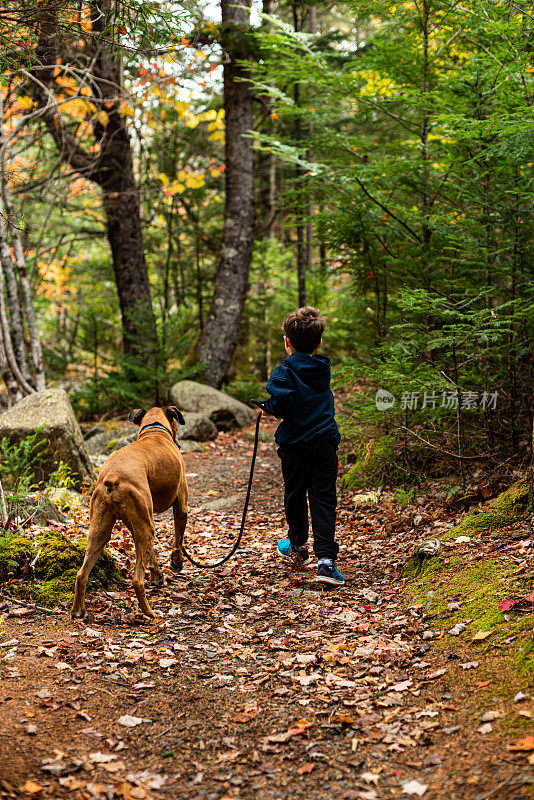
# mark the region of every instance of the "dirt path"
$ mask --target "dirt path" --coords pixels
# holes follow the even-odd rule
[[[461,679],[477,671],[459,668],[466,656],[461,647],[433,649],[423,637],[422,608],[409,608],[403,596],[400,569],[420,535],[391,525],[384,511],[355,510],[348,498],[341,499],[339,526],[340,564],[349,582],[342,591],[317,590],[313,569],[294,575],[275,556],[275,542],[283,530],[280,474],[273,444],[262,443],[247,534],[239,557],[213,574],[187,567],[162,590],[149,589],[150,602],[160,615],[153,625],[138,617],[129,582],[125,591],[88,596],[89,615],[85,623],[72,623],[66,613],[44,616],[4,602],[0,615],[0,797],[233,799],[242,798],[332,798],[372,800],[399,796],[520,800],[532,797],[532,770],[525,753],[507,750],[506,730],[479,732],[480,715],[474,717],[470,697],[474,684]],[[252,447],[249,440],[223,435],[206,453],[185,455],[192,505],[186,541],[198,556],[213,557],[232,541],[238,527],[241,501],[220,512],[205,505],[244,492]],[[165,515],[158,522],[158,548],[163,566],[169,563],[170,522]],[[125,566],[130,566],[133,552],[127,533],[117,529],[112,542]],[[511,705],[497,698],[491,708],[509,713]]]

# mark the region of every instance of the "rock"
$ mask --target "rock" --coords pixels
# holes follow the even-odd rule
[[[194,412],[187,412],[183,414],[185,421],[185,425],[178,425],[178,441],[185,440],[205,441],[215,439],[218,433],[217,428],[208,415],[204,413]]]
[[[49,453],[39,465],[42,480],[48,478],[57,468],[61,460],[74,472],[77,489],[84,482],[92,482],[94,475],[92,465],[87,452],[81,431],[66,392],[62,389],[47,389],[25,397],[0,416],[0,438],[7,438],[17,443],[30,435],[34,434],[37,427],[43,426],[43,434],[49,441]]]
[[[116,436],[108,442],[103,453],[107,456],[116,451],[119,450],[136,441],[138,436],[139,430],[129,430],[126,434],[119,437]]]
[[[414,555],[418,557],[421,560],[428,558],[436,557],[442,555],[442,549],[440,541],[436,538],[432,538],[418,545],[415,550]]]
[[[177,383],[170,390],[171,401],[182,411],[200,412],[208,416],[215,424],[219,430],[227,430],[237,427],[244,427],[252,424],[255,418],[255,412],[243,403],[216,389],[194,381],[185,380]]]
[[[83,495],[75,491],[64,488],[51,488],[46,491],[46,496],[52,504],[62,512],[80,509],[84,508],[84,502]]]
[[[191,440],[184,440],[180,442],[180,446],[182,453],[197,452],[204,452],[205,448],[201,443]]]
[[[131,427],[124,427],[113,430],[99,429],[86,441],[86,448],[89,455],[97,455],[106,452],[109,444],[133,433],[137,437],[138,430]]]
[[[240,507],[244,503],[245,497],[245,493],[241,493],[219,498],[204,504],[197,510],[205,510],[216,511],[228,509],[236,506]]]

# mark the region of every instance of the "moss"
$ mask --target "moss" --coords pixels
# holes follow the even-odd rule
[[[430,565],[423,573],[410,577],[407,590],[413,601],[427,603],[427,614],[431,616],[435,627],[440,625],[448,630],[457,623],[468,619],[472,619],[469,629],[474,634],[479,630],[493,630],[507,621],[498,608],[498,602],[506,597],[526,593],[528,586],[527,581],[515,575],[516,565],[511,561],[507,562],[487,560],[466,564],[464,556],[452,556],[447,566]],[[462,602],[460,609],[451,613],[446,609],[451,600]],[[519,620],[511,615],[512,624],[519,624]],[[508,634],[511,623],[504,625]],[[481,644],[487,643],[484,639]]]
[[[481,508],[470,511],[460,524],[449,530],[442,538],[447,539],[455,538],[461,535],[468,536],[473,536],[486,531],[493,531],[510,525],[525,518],[528,514],[529,487],[527,483],[520,481],[513,485],[493,501]]]
[[[5,581],[22,573],[22,572],[27,565],[29,573],[29,563],[34,555],[34,550],[31,542],[25,538],[11,535],[7,533],[3,534],[0,530],[0,583],[4,583]]]
[[[436,557],[421,559],[415,552],[407,562],[404,569],[403,577],[409,581],[422,578],[422,577],[441,572],[444,568],[444,563],[442,557]]]
[[[18,596],[35,600],[45,605],[53,606],[62,601],[71,601],[73,594],[76,574],[83,561],[85,550],[85,540],[75,543],[58,532],[45,531],[34,543],[22,538],[13,541],[10,551],[11,564],[17,553],[19,560],[24,559],[24,563],[39,553],[34,570],[37,583],[33,584],[20,582],[12,591]],[[111,554],[106,549],[92,570],[88,588],[106,587],[113,584],[122,585],[124,581]],[[23,577],[21,565],[13,571],[14,576]],[[2,541],[0,537],[0,578],[2,573]]]

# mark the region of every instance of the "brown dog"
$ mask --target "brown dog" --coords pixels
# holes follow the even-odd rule
[[[153,546],[155,527],[153,513],[160,513],[173,506],[175,538],[171,558],[171,567],[176,571],[181,571],[183,563],[182,541],[187,519],[188,491],[182,454],[175,442],[177,423],[185,424],[182,414],[173,405],[162,409],[157,407],[148,410],[136,409],[130,412],[129,420],[140,426],[137,441],[113,453],[102,466],[90,504],[90,523],[87,547],[83,564],[77,574],[74,601],[71,613],[72,617],[85,617],[85,591],[90,572],[109,540],[115,522],[120,519],[131,532],[135,542],[136,562],[133,579],[133,587],[142,612],[151,617],[155,616],[146,598],[144,582],[146,566],[150,568],[152,581],[158,585],[163,582],[163,574],[159,568]]]

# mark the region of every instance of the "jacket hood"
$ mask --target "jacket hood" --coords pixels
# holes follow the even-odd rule
[[[318,391],[324,391],[329,388],[330,382],[331,364],[330,359],[326,356],[321,354],[311,355],[303,353],[294,353],[286,358],[283,363],[288,368],[304,383],[308,386]]]

